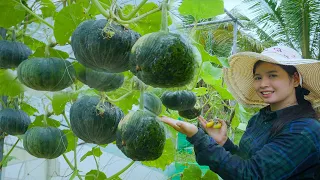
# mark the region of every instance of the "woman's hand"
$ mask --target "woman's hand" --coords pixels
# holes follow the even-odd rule
[[[208,123],[201,115],[200,117],[199,115],[198,120],[201,125],[205,130],[208,134],[210,136],[220,145],[223,146],[227,140],[228,139],[227,134],[227,125],[224,120],[218,119],[218,120],[221,124],[221,128],[219,128],[207,127],[206,124]]]
[[[190,123],[182,121],[179,121],[171,118],[169,117],[163,116],[159,118],[161,119],[160,120],[165,123],[169,125],[179,132],[184,134],[188,137],[192,137],[194,135],[198,132],[198,127]]]

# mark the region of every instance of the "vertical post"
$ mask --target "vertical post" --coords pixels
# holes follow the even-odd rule
[[[318,58],[316,59],[320,60],[320,32],[318,32]]]
[[[231,53],[232,55],[236,53],[237,51],[237,37],[238,27],[238,23],[235,21],[234,20],[233,27],[233,44]]]

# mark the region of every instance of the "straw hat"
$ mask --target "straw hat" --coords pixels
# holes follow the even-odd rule
[[[224,79],[228,87],[228,89],[233,95],[237,101],[246,106],[266,106],[266,105],[256,92],[253,86],[253,67],[256,62],[260,60],[267,62],[285,65],[292,65],[296,67],[300,75],[300,79],[302,79],[302,87],[310,91],[309,95],[305,96],[305,99],[309,100],[312,104],[314,108],[320,107],[320,61],[309,59],[303,59],[299,53],[292,49],[288,47],[282,46],[276,46],[269,48],[265,49],[261,54],[252,52],[241,52],[231,56],[229,59],[230,68],[224,68]]]

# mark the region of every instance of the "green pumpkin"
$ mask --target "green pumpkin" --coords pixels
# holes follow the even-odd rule
[[[103,70],[109,72],[115,73],[122,72],[129,70],[129,59],[130,51],[136,40],[141,36],[135,32],[120,25],[113,23],[110,24],[107,20],[103,19],[98,20],[88,20],[83,22],[77,27],[72,36],[71,41],[71,45],[75,56],[78,61],[85,66],[95,70]],[[104,28],[107,26],[109,28]]]
[[[53,127],[34,127],[32,128],[27,130],[24,136],[23,143],[24,149],[30,154],[38,158],[40,158],[53,159],[58,157],[63,154],[66,150],[68,145],[68,142],[66,137],[64,133],[60,129]]]
[[[15,42],[4,40],[0,40],[0,69],[2,68],[6,69],[15,68],[23,61],[27,59],[32,53],[32,51],[25,45],[19,42]]]
[[[75,74],[75,70],[70,62],[62,59],[51,57],[53,58],[32,58],[22,62],[18,67],[17,74],[18,72],[18,77],[21,83],[32,89],[42,91],[59,91],[64,89],[72,85],[76,78]]]
[[[132,48],[131,52],[130,61],[130,71],[146,84],[155,87],[166,88],[183,86],[189,83],[193,79],[196,66],[196,62],[193,53],[192,48],[177,34],[162,32],[155,32],[143,36],[140,38],[138,40]]]
[[[5,132],[8,134],[13,135],[21,135],[25,133],[26,132],[31,121],[29,117],[25,112],[21,110],[17,110],[9,108],[4,109],[0,110],[0,131]]]
[[[122,86],[124,82],[124,75],[121,73],[107,73],[109,72],[98,71],[88,68],[85,67],[79,63],[78,62],[76,69],[75,67],[77,78],[78,80],[87,85],[91,88],[93,88],[99,91],[104,91],[104,92],[116,90]]]
[[[107,102],[99,106],[103,109],[97,109],[97,106],[100,100],[97,96],[84,96],[79,99],[71,106],[70,113],[70,118],[71,128],[75,135],[84,141],[88,143],[92,143],[101,145],[110,143],[116,140],[116,132],[119,121],[123,118],[124,114],[121,109]],[[100,111],[103,110],[104,112]]]
[[[158,159],[162,154],[164,147],[166,139],[164,128],[163,126],[154,114],[146,111],[139,110],[135,112],[132,112],[127,115],[120,121],[117,132],[117,137],[116,144],[119,149],[129,158],[136,161],[149,161]]]
[[[193,119],[199,116],[200,116],[201,112],[201,109],[193,108],[190,109],[182,111],[178,111],[178,113],[181,117],[189,119]]]
[[[162,103],[159,97],[154,94],[149,92],[145,92],[144,94],[143,92],[144,104],[144,108],[148,110],[156,115],[160,115],[162,111]]]
[[[196,103],[196,101],[197,99],[195,94],[191,91],[185,90],[181,90],[183,91],[167,91],[162,94],[161,99],[163,105],[168,108],[172,110],[182,111],[187,110],[193,108]]]

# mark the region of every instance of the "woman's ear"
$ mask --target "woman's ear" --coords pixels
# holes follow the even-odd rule
[[[293,76],[294,83],[294,87],[298,87],[300,84],[300,78],[302,77],[300,77],[298,72],[295,72]]]

